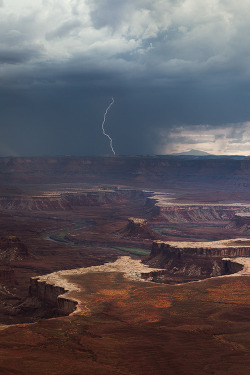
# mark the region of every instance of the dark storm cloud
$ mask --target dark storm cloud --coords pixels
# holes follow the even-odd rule
[[[13,49],[9,48],[10,49],[1,49],[0,47],[0,64],[19,64],[27,62],[34,59],[35,58],[39,58],[41,54],[37,49],[27,48],[22,49],[18,50],[17,48]]]
[[[237,148],[247,150],[248,144],[247,138],[250,115],[249,102],[250,89],[249,62],[249,27],[246,2],[206,1],[202,4],[190,0],[166,1],[129,0],[125,2],[116,0],[86,0],[38,1],[25,0],[21,3],[16,0],[9,0],[3,3],[2,12],[0,54],[1,109],[0,144],[1,154],[104,154],[110,152],[107,139],[103,137],[100,128],[104,112],[111,98],[115,96],[115,102],[107,118],[107,127],[114,140],[114,146],[119,154],[142,154],[172,152],[196,144],[210,151],[216,142],[216,153],[237,153]]]

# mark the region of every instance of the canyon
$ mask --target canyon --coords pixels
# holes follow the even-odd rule
[[[250,245],[249,228],[250,202],[249,198],[250,158],[182,157],[166,156],[116,157],[0,158],[0,260],[0,370],[3,375],[78,374],[165,374],[167,369],[169,374],[191,375],[200,374],[248,374],[250,369],[248,354],[250,348],[249,335],[250,288],[249,271]]]

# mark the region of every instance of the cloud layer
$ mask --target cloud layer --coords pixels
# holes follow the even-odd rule
[[[177,79],[194,74],[198,77],[203,73],[222,74],[227,78],[230,73],[249,74],[249,35],[248,2],[224,1],[215,0],[199,2],[192,0],[168,1],[127,0],[126,2],[117,0],[38,0],[34,1],[30,0],[9,0],[2,3],[1,10],[2,17],[0,29],[2,37],[0,52],[1,60],[8,65],[29,63],[31,69],[40,64],[51,68],[50,63],[65,64],[65,70],[68,62],[75,62],[82,71],[92,68],[110,72],[111,67],[117,71],[124,72],[129,76],[135,70],[146,76],[151,70],[151,79],[156,80],[162,78]]]
[[[184,152],[196,148],[215,155],[249,155],[250,145],[250,122],[243,123],[236,123],[217,126],[216,128],[210,125],[192,126],[185,126],[177,127],[173,130],[165,137],[163,130],[163,140],[160,150],[159,148],[160,153],[165,154],[179,152]],[[164,139],[167,139],[167,143],[164,145]]]
[[[42,0],[2,0],[0,4],[1,15],[0,30],[0,92],[3,99],[0,105],[2,116],[0,131],[2,143],[0,155],[5,155],[8,149],[19,154],[51,153],[96,154],[109,152],[108,147],[98,133],[103,111],[111,96],[115,96],[116,104],[110,117],[110,124],[120,153],[152,153],[167,150],[180,151],[182,143],[173,142],[175,134],[199,128],[203,138],[207,132],[208,143],[198,140],[196,148],[202,146],[208,149],[208,144],[220,133],[220,129],[230,129],[247,126],[250,119],[249,100],[250,73],[249,68],[250,52],[249,48],[250,28],[248,16],[249,1],[223,0],[205,0],[201,2],[193,0]],[[224,151],[239,153],[242,149],[237,150],[237,142],[231,147],[231,131],[224,133]],[[45,141],[47,131],[50,131],[50,141]],[[244,149],[248,148],[248,143],[243,136]],[[80,146],[79,135],[85,137]],[[188,143],[183,139],[184,148]],[[14,136],[22,132],[22,137]]]

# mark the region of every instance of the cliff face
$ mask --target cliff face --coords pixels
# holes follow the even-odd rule
[[[191,202],[182,204],[174,200],[169,194],[149,193],[145,203],[145,210],[153,217],[162,218],[165,222],[172,223],[187,223],[191,222],[196,223],[201,223],[225,221],[233,220],[238,212],[243,210],[246,215],[250,212],[250,207],[247,203],[243,206],[241,203],[235,204],[216,204],[212,203],[200,204]]]
[[[160,255],[163,255],[167,257],[175,256],[179,257],[186,256],[209,257],[238,257],[245,256],[250,257],[250,246],[244,246],[244,243],[239,243],[240,246],[237,246],[237,241],[234,247],[230,247],[232,246],[217,248],[219,247],[188,247],[188,241],[187,243],[187,247],[178,248],[178,246],[172,246],[165,242],[158,241],[154,241],[152,247],[150,257],[154,258]]]
[[[180,206],[176,205],[174,206],[164,207],[160,207],[160,214],[166,221],[171,223],[190,222],[211,222],[224,220],[228,220],[234,217],[236,208],[231,207],[219,206],[205,206],[199,205],[195,206],[189,205],[191,206]]]
[[[99,206],[112,203],[112,202],[121,201],[128,199],[144,199],[144,192],[137,190],[127,190],[107,191],[103,191],[94,191],[77,193],[61,192],[50,192],[47,196],[45,192],[39,196],[27,196],[22,194],[10,196],[4,196],[0,197],[0,209],[11,210],[23,210],[38,211],[55,210],[64,211],[69,210],[77,206]]]
[[[50,306],[55,308],[60,315],[68,315],[72,313],[76,308],[78,302],[71,300],[62,296],[68,291],[61,287],[49,284],[44,281],[40,281],[39,278],[31,278],[30,287],[29,293],[31,297],[35,297],[44,303]]]
[[[190,259],[188,263],[186,258],[185,260],[186,264],[184,265],[179,262],[175,263],[173,259],[171,260],[169,259],[167,264],[163,262],[165,265],[166,270],[156,271],[152,271],[149,273],[142,273],[141,276],[144,279],[149,281],[165,283],[183,283],[207,278],[233,274],[238,272],[242,270],[243,266],[235,262],[231,262],[230,260],[221,260],[219,259],[212,262],[208,260],[205,262],[200,262],[194,259]]]
[[[210,158],[163,156],[145,157],[141,156],[135,157],[125,157],[118,156],[114,157],[51,157],[29,158],[0,158],[0,176],[3,183],[19,183],[32,181],[34,183],[72,182],[77,181],[85,182],[86,179],[94,181],[104,181],[102,182],[114,181],[117,183],[131,181],[141,183],[154,183],[171,186],[185,183],[185,186],[197,185],[202,186],[206,186],[211,183],[221,185],[222,180],[226,189],[248,189],[250,185],[250,160],[247,158]]]
[[[153,272],[150,276],[154,281],[169,282],[183,282],[202,279],[210,277],[220,276],[226,274],[237,272],[242,269],[242,266],[229,260],[222,260],[223,257],[250,256],[250,247],[227,248],[183,247],[173,246],[165,242],[155,241],[153,243],[151,253],[146,262],[149,266],[154,267],[163,268],[167,271]],[[142,277],[149,278],[146,274]]]

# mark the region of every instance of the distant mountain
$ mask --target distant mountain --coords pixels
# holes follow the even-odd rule
[[[209,156],[213,154],[211,154],[203,151],[192,149],[191,150],[186,152],[180,153],[175,153],[171,155],[182,156]]]

